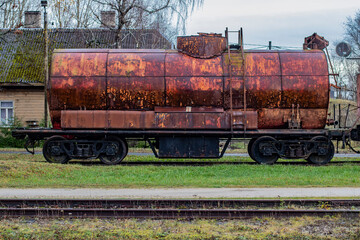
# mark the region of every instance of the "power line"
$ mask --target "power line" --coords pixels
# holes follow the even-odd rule
[[[302,46],[297,47],[293,46],[281,46],[271,45],[271,48],[274,49],[284,50],[289,49],[297,50],[301,50],[303,49]],[[249,50],[261,49],[261,48],[265,49],[269,49],[269,45],[260,44],[252,43],[243,44],[246,46],[252,46],[255,48],[249,48]]]

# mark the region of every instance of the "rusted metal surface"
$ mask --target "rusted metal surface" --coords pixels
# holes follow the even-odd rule
[[[222,58],[218,57],[210,59],[202,59],[194,58],[178,53],[171,53],[166,55],[166,70],[165,74],[166,88],[166,105],[174,107],[181,106],[179,107],[190,106],[205,106],[222,107],[223,95],[222,97],[223,87],[222,67],[221,64]]]
[[[192,112],[184,109],[175,109],[167,108],[159,112],[149,111],[131,111],[85,110],[65,110],[61,111],[61,128],[68,129],[74,128],[79,129],[126,129],[130,128],[139,129],[215,129],[228,129],[230,126],[230,113],[216,109],[215,111],[201,112],[200,109],[196,109]],[[248,129],[257,129],[257,113],[254,111],[248,112],[244,114],[239,110],[234,113],[234,117],[233,119],[237,129],[242,129],[247,123]],[[245,123],[244,117],[246,115],[246,121]]]
[[[53,77],[51,80],[51,86],[49,92],[49,107],[53,126],[60,123],[60,110],[97,110],[106,109],[106,96],[104,93],[106,90],[106,81],[105,77]]]
[[[119,129],[139,129],[154,128],[154,118],[154,111],[100,111],[102,110],[94,111],[61,111],[61,128],[96,129],[106,129],[110,128]]]
[[[60,76],[58,77],[69,76],[82,76],[80,77],[88,76],[106,76],[106,66],[107,52],[106,50],[102,52],[99,51],[95,53],[93,52],[54,52],[53,57],[51,68],[51,74],[53,77]]]
[[[259,120],[258,125],[259,129],[274,128],[272,129],[280,128],[278,129],[288,128],[287,124],[290,117],[291,117],[292,109],[281,109],[279,108],[275,109],[266,108],[258,110],[258,118]],[[301,129],[319,129],[323,127],[326,122],[327,116],[327,109],[300,109],[300,113]]]
[[[178,51],[186,54],[192,57],[199,58],[212,58],[216,56],[220,56],[227,48],[226,43],[226,38],[222,37],[221,34],[214,34],[199,33],[199,36],[183,36],[177,38],[177,47]]]
[[[306,77],[302,76],[287,76],[283,78],[283,91],[282,98],[281,107],[286,108],[290,108],[294,104],[299,104],[301,108],[327,108],[329,103],[329,91],[328,77],[324,76],[310,76]],[[298,88],[295,91],[294,87]]]
[[[247,91],[247,106],[250,108],[262,109],[260,108],[291,108],[292,104],[300,104],[300,108],[327,108],[329,97],[329,85],[327,67],[325,55],[320,51],[316,52],[282,52],[278,53],[268,52],[246,52],[246,71],[245,75],[246,79],[245,84]],[[243,108],[243,81],[240,54],[234,53],[232,53],[232,72],[233,76],[239,76],[233,78],[234,108]],[[224,57],[224,75],[228,74],[226,57]],[[229,84],[225,85],[225,96],[229,95]],[[225,106],[230,105],[226,101]]]
[[[245,112],[241,110],[233,110],[233,114],[232,123],[234,129],[244,129],[244,126],[246,126],[246,129],[257,129],[258,127],[258,115],[257,111],[247,111]]]
[[[310,36],[305,38],[304,41],[303,48],[304,50],[311,49],[319,49],[321,50],[325,48],[329,45],[329,43],[325,38],[321,36],[316,33],[314,33],[314,34]]]
[[[325,54],[321,51],[314,51],[310,52],[280,53],[282,76],[282,97],[281,108],[290,108],[294,104],[299,104],[301,108],[328,108],[329,100],[329,86],[328,69]]]
[[[202,113],[172,112],[167,113],[156,113],[155,117],[156,119],[156,124],[158,128],[183,129],[198,129],[196,128],[202,129],[206,128],[211,129],[215,128],[216,129],[226,129],[230,127],[230,122],[229,115],[225,113]]]
[[[80,52],[72,50],[74,51],[65,52],[59,51],[54,53],[51,68],[51,77],[49,87],[49,107],[52,120],[54,127],[60,123],[60,111],[68,109],[77,110],[83,109],[85,110],[106,109],[106,95],[104,94],[106,90],[106,67],[107,51],[94,50],[96,52]]]
[[[108,99],[108,109],[120,110],[123,109],[152,109],[156,106],[163,105],[165,100],[164,89],[164,76],[165,54],[163,53],[149,52],[151,53],[130,53],[124,54],[110,53],[108,57],[108,73],[107,90],[106,94]]]
[[[186,107],[159,107],[155,108],[156,127],[160,128],[181,129],[225,129],[229,128],[230,124],[230,119],[229,114],[224,112],[224,109],[220,108],[204,107],[193,107],[190,106]]]
[[[56,77],[51,80],[51,88],[50,109],[59,110],[65,109],[72,110],[78,110],[82,109],[85,110],[106,109],[106,96],[104,93],[106,90],[106,77]]]
[[[104,92],[107,96],[108,109],[115,110],[140,109],[149,110],[153,110],[155,106],[160,106],[164,105],[165,100],[164,85],[164,77],[108,77],[106,93],[104,90]]]
[[[223,69],[221,64],[222,60],[221,56],[210,59],[202,59],[190,57],[181,53],[173,52],[166,55],[166,62],[165,77],[223,77]]]
[[[107,124],[107,128],[141,128],[145,126],[159,128],[210,128],[230,129],[229,104],[230,87],[228,79],[231,71],[232,79],[233,110],[236,112],[244,109],[244,92],[246,92],[246,105],[250,112],[257,112],[257,120],[254,115],[249,115],[250,119],[247,128],[252,129],[256,126],[261,129],[289,128],[288,120],[291,116],[292,105],[299,106],[301,128],[308,129],[324,128],[326,122],[329,93],[327,62],[323,52],[318,50],[304,51],[245,51],[243,60],[240,51],[230,51],[231,68],[227,53],[208,59],[195,58],[176,51],[152,50],[133,50],[118,49],[114,50],[63,50],[54,53],[50,84],[50,108],[53,126],[63,125],[60,112],[64,110],[86,111],[91,110],[105,110],[122,111],[130,116],[137,110],[152,111],[154,125],[134,122],[132,126],[120,122],[126,117],[120,117],[117,124],[111,125]],[[235,119],[235,123],[240,129],[242,119]],[[94,124],[90,122],[85,126],[97,126],[98,121],[93,120]],[[223,112],[211,113],[213,109],[222,109]],[[192,108],[191,113],[186,113],[187,109]],[[135,113],[134,120],[140,116]],[[99,119],[99,126],[104,126]],[[70,126],[81,126],[78,123]]]
[[[280,107],[281,97],[281,76],[247,76],[245,82],[246,90],[247,108],[259,109],[264,108],[276,108]],[[243,88],[244,84],[243,77],[232,77],[233,97],[233,108],[243,108],[243,97],[244,93]],[[225,108],[229,108],[230,105],[229,100],[230,89],[229,86],[229,82],[225,83],[224,96],[224,104]]]
[[[279,58],[279,54],[271,52],[263,53],[257,53],[245,54],[246,58],[245,75],[246,79],[245,84],[247,94],[246,98],[247,103],[247,107],[252,108],[258,109],[263,108],[275,108],[280,107],[279,105],[281,98],[282,89],[281,72],[281,68]],[[239,94],[243,95],[242,85],[239,85]]]
[[[166,105],[174,107],[195,106],[205,106],[222,107],[223,103],[223,81],[222,77],[166,77]]]
[[[108,56],[108,72],[107,76],[112,77],[164,77],[165,53],[135,53],[119,54],[111,52]]]
[[[200,113],[223,113],[225,109],[221,108],[209,107],[193,107],[189,106],[187,107],[155,107],[155,111],[156,113],[169,112],[190,112],[195,113],[193,112]]]
[[[27,135],[30,139],[39,140],[56,135],[64,135],[68,137],[75,136],[82,138],[93,137],[102,138],[107,135],[111,135],[126,136],[132,138],[139,138],[161,136],[215,136],[221,138],[254,138],[266,135],[267,136],[271,136],[275,138],[287,139],[302,138],[310,138],[316,136],[326,136],[331,135],[333,139],[341,140],[344,135],[344,132],[339,130],[319,129],[267,129],[247,130],[246,132],[242,130],[235,130],[231,134],[229,130],[209,129],[194,129],[178,130],[174,131],[173,129],[128,129],[117,130],[119,129],[17,129],[12,131],[12,136],[19,139],[24,139]],[[349,132],[345,132],[346,136],[349,136]]]
[[[138,129],[151,128],[186,129],[218,129],[224,129],[228,128],[230,123],[228,114],[224,113],[192,113],[182,112],[154,113],[154,111],[61,111],[61,128],[67,128],[90,129],[113,128],[121,129],[134,128]]]

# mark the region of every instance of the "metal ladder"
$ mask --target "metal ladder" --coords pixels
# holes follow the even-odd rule
[[[226,27],[225,33],[225,37],[227,42],[228,62],[228,76],[227,81],[229,81],[230,101],[230,119],[231,123],[230,125],[231,129],[231,133],[233,133],[233,129],[234,125],[238,125],[239,124],[234,124],[233,117],[233,89],[232,85],[233,81],[232,71],[234,66],[239,66],[241,63],[242,80],[241,80],[243,84],[243,109],[244,119],[243,123],[244,129],[244,134],[245,136],[246,128],[246,110],[247,106],[246,101],[246,94],[245,73],[245,66],[244,47],[243,34],[243,30],[241,27],[240,30],[234,31],[230,31]],[[238,35],[238,42],[239,50],[237,51],[241,52],[241,61],[232,61],[230,49],[229,34],[230,33],[237,33]]]

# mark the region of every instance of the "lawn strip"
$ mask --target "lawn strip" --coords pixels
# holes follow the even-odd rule
[[[181,188],[196,187],[209,188],[232,187],[354,187],[360,187],[360,179],[358,175],[360,168],[360,164],[346,163],[339,165],[315,166],[307,165],[287,165],[279,164],[271,166],[242,164],[237,165],[229,164],[197,166],[147,165],[125,165],[107,166],[100,164],[95,160],[89,164],[82,163],[64,164],[51,164],[46,162],[41,155],[7,154],[0,154],[0,187],[33,188],[44,188],[48,187],[63,188],[90,188],[134,188],[155,187],[166,188],[172,187]],[[151,156],[129,156],[126,161],[160,161]],[[221,161],[252,161],[248,158],[231,157],[224,157]],[[210,159],[204,161],[220,161]],[[186,159],[180,161],[190,161]]]

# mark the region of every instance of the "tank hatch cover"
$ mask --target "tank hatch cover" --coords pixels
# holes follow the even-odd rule
[[[195,58],[212,58],[221,55],[226,49],[226,38],[219,34],[213,33],[207,34],[209,33],[197,33],[200,35],[192,36],[182,36],[177,38],[177,47],[178,51]]]
[[[303,48],[304,50],[311,49],[317,49],[322,50],[326,48],[329,44],[329,43],[325,38],[321,36],[316,33],[314,33],[314,34],[310,36],[305,38],[304,41]]]

